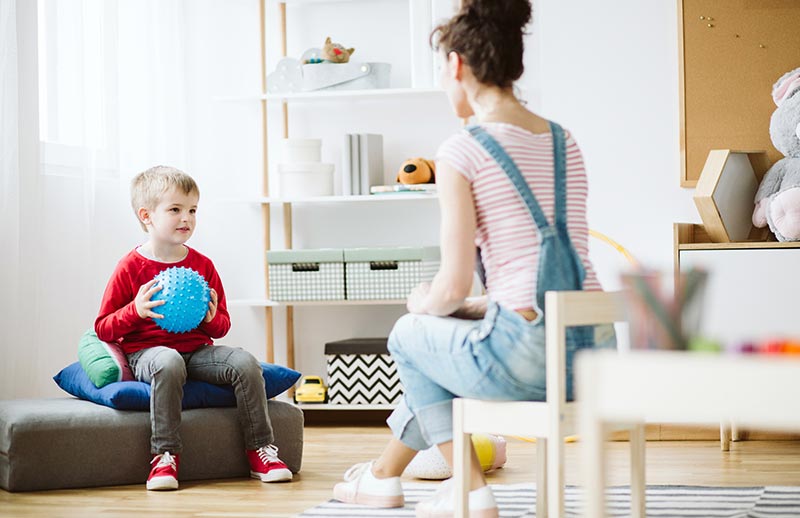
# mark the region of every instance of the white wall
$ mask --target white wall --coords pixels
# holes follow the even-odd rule
[[[641,260],[664,269],[672,266],[672,221],[698,221],[689,190],[679,189],[677,30],[675,2],[625,0],[598,3],[587,0],[540,0],[535,8],[535,33],[529,37],[527,71],[520,85],[534,108],[573,131],[583,150],[590,177],[590,226],[618,240]],[[186,169],[198,179],[202,193],[198,229],[190,244],[214,258],[231,299],[263,296],[263,247],[259,205],[227,203],[224,198],[260,194],[260,123],[258,102],[218,102],[215,97],[257,93],[259,89],[257,2],[251,0],[186,2],[186,97],[183,104],[188,124]],[[53,282],[38,297],[47,318],[2,315],[2,353],[12,367],[4,370],[12,377],[0,383],[0,398],[60,395],[50,379],[58,367],[74,360],[79,334],[93,321],[104,285],[118,257],[136,243],[136,222],[129,214],[126,185],[108,184],[96,215],[97,226],[88,230],[106,250],[91,267],[75,267],[66,281],[49,262],[40,276]],[[338,164],[341,132],[382,132],[386,139],[385,162],[388,178],[404,158],[415,155],[432,156],[439,142],[458,127],[443,97],[379,103],[312,104],[292,108],[291,136],[323,137],[323,160]],[[289,7],[289,55],[297,55],[308,46],[319,46],[327,35],[357,49],[354,59],[385,60],[396,64],[393,82],[400,87],[409,83],[408,25],[389,30],[407,17],[406,1],[378,0]],[[370,204],[297,207],[294,214],[294,247],[432,244],[438,239],[436,203],[424,201],[385,207]],[[298,368],[310,373],[324,372],[323,342],[353,336],[385,336],[402,307],[297,308],[295,313]],[[49,249],[69,255],[69,226],[81,223],[79,211],[55,184],[35,196],[63,216],[61,226],[55,218],[48,229]],[[234,327],[222,343],[240,345],[264,359],[263,308],[231,307]],[[604,284],[614,288],[618,271],[626,265],[619,253],[595,240],[591,251]],[[277,361],[285,362],[283,310],[277,309],[275,318]],[[40,330],[38,338],[22,344],[6,330],[12,328]],[[282,246],[280,211],[273,210],[273,246]],[[279,112],[270,111],[273,135],[280,134]],[[33,294],[22,292],[20,307],[30,307]],[[275,62],[276,34],[271,30],[271,67]],[[66,302],[72,286],[82,293],[75,302]],[[21,162],[22,175],[37,173]]]
[[[574,133],[584,153],[590,181],[589,226],[616,239],[641,261],[654,267],[672,269],[672,222],[700,221],[691,199],[693,190],[680,188],[677,22],[677,9],[674,2],[623,0],[612,2],[593,2],[589,0],[543,1],[538,5],[543,115],[561,122]],[[614,262],[597,257],[597,265],[607,285],[617,282]]]

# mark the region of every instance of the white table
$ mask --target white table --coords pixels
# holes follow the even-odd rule
[[[587,516],[591,518],[605,517],[605,463],[603,445],[609,425],[616,423],[648,423],[715,424],[734,421],[740,426],[783,431],[800,431],[800,356],[784,356],[728,355],[670,351],[632,351],[624,354],[611,351],[587,351],[579,354],[576,367],[577,399],[580,403],[579,425],[582,447]],[[633,509],[634,517],[643,513],[643,509]],[[644,477],[644,457],[639,466]]]

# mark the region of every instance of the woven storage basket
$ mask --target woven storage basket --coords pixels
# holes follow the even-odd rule
[[[320,250],[301,250],[267,251],[267,257],[269,276],[269,290],[271,299],[277,301],[314,301],[345,300],[343,249],[322,249]]]
[[[346,295],[348,300],[404,299],[415,286],[424,281],[430,281],[438,270],[439,264],[439,247],[397,247],[395,248],[361,248],[344,250],[345,263]]]

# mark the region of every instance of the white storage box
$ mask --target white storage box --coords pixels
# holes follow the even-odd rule
[[[328,90],[342,90],[386,88],[390,87],[391,64],[387,63],[367,62],[350,62],[346,63],[322,63],[302,65],[302,87],[303,91]]]
[[[334,165],[329,163],[305,162],[303,163],[283,163],[277,164],[280,180],[280,196],[284,198],[297,198],[321,196],[329,196],[334,194],[333,179]]]
[[[439,247],[398,247],[394,248],[361,248],[344,250],[346,289],[346,298],[352,300],[401,299],[407,297],[411,290],[421,282],[431,280],[438,270],[440,258]]]
[[[267,78],[268,91],[273,94],[281,94],[305,91],[389,88],[391,81],[391,63],[370,62],[326,63],[303,64],[298,58],[285,57],[278,62],[275,71],[269,74]]]
[[[330,404],[398,404],[402,398],[403,388],[397,372],[396,365],[388,351],[386,338],[354,338],[325,344],[325,351]]]
[[[269,291],[271,299],[277,301],[312,301],[345,300],[343,250],[339,249],[322,249],[320,250],[298,250],[268,251],[267,256],[269,279]]]

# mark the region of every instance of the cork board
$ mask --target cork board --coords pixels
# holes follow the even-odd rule
[[[765,150],[762,164],[754,164],[759,179],[770,165],[783,157],[772,145],[769,135],[770,116],[776,107],[771,96],[772,86],[783,74],[800,66],[800,0],[679,0],[681,75],[681,187],[695,187],[710,149]]]

